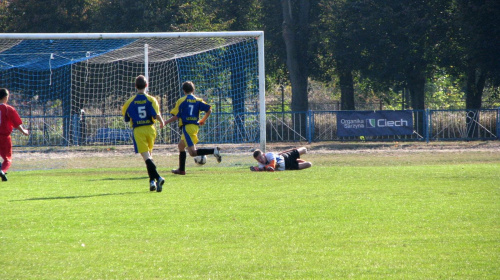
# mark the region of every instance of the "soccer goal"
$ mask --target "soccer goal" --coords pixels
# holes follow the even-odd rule
[[[158,99],[163,114],[168,116],[177,99],[183,95],[180,84],[190,79],[196,86],[196,94],[212,105],[212,114],[207,124],[200,129],[201,143],[259,143],[261,148],[265,149],[266,139],[264,45],[264,35],[261,30],[240,32],[130,33],[0,34],[0,87],[8,88],[12,94],[8,102],[18,110],[31,134],[28,138],[13,134],[14,145],[35,147],[56,146],[110,145],[131,144],[131,130],[121,117],[121,106],[135,91],[134,85],[135,77],[143,73],[149,80],[148,92]],[[180,136],[175,123],[159,132],[158,142],[166,144],[178,143]]]

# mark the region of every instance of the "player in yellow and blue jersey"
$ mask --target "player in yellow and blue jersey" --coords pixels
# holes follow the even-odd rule
[[[179,168],[171,171],[175,174],[185,175],[186,150],[186,148],[191,157],[213,154],[219,163],[221,162],[220,148],[218,147],[211,149],[196,149],[196,145],[199,140],[197,135],[199,130],[199,125],[204,125],[212,111],[211,106],[200,98],[194,95],[195,87],[192,81],[187,81],[182,84],[182,89],[185,95],[177,101],[175,107],[170,112],[173,116],[164,123],[167,124],[179,119],[179,127],[181,130],[181,139],[178,144],[179,152]],[[199,117],[201,112],[206,112],[200,121]]]
[[[156,131],[154,124],[156,120],[160,122],[160,128],[163,128],[165,124],[160,112],[157,100],[152,96],[146,93],[147,80],[142,74],[136,78],[135,86],[137,90],[137,94],[127,100],[122,109],[122,114],[124,117],[125,122],[130,122],[131,126],[133,129],[133,137],[134,149],[136,153],[140,153],[146,164],[147,169],[150,181],[150,191],[154,191],[161,192],[165,180],[159,174],[153,161],[152,154],[155,138],[156,140]]]

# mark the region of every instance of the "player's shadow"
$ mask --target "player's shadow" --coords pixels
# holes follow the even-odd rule
[[[88,180],[89,181],[115,181],[130,180],[134,180],[149,179],[148,177],[142,176],[144,177],[140,177],[124,178],[115,178],[113,177],[103,178]]]
[[[49,200],[68,199],[72,199],[89,198],[94,197],[115,196],[123,195],[138,194],[144,194],[144,191],[140,191],[136,192],[128,192],[116,193],[98,194],[92,195],[72,196],[48,197],[30,198],[18,200],[11,200],[11,202],[30,201],[38,201]]]

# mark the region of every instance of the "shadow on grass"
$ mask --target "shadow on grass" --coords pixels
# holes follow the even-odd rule
[[[69,199],[73,199],[88,198],[94,197],[113,196],[125,195],[136,194],[144,194],[145,192],[146,191],[142,191],[138,192],[128,192],[116,193],[98,194],[92,195],[72,196],[48,197],[30,198],[18,200],[11,200],[10,202],[30,201],[47,200]]]
[[[122,178],[117,177],[115,178],[111,177],[95,179],[87,180],[90,181],[113,181],[120,180],[118,181],[127,180],[134,180],[149,179],[148,177],[142,176],[144,177],[140,177]]]

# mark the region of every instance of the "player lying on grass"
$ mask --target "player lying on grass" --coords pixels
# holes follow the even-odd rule
[[[312,163],[300,159],[300,155],[306,154],[308,150],[304,147],[300,147],[278,153],[271,153],[273,152],[264,153],[258,149],[254,151],[253,155],[254,159],[258,162],[258,166],[251,166],[250,169],[252,171],[271,171],[298,170],[305,169],[311,167]]]

